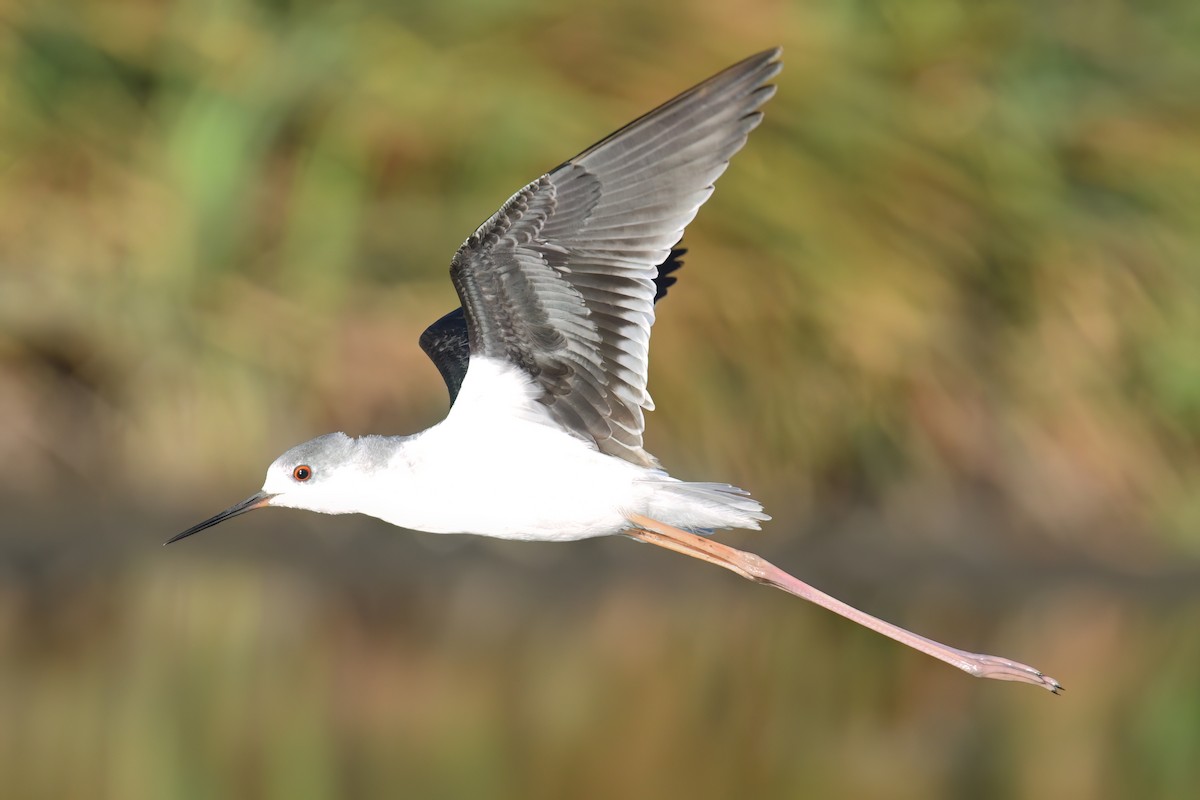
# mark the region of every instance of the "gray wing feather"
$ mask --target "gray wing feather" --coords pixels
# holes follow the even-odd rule
[[[646,388],[649,334],[653,320],[657,270],[713,189],[713,184],[762,117],[757,110],[775,91],[767,82],[781,70],[778,48],[742,61],[650,112],[517,192],[461,246],[451,263],[451,276],[465,311],[471,355],[509,360],[535,379],[544,391],[541,400],[561,425],[594,441],[601,451],[641,464],[654,465],[654,459],[642,449],[643,411],[654,407]]]
[[[466,318],[462,308],[458,307],[431,324],[421,335],[419,341],[420,346],[439,371],[447,388],[451,405],[456,400],[469,365],[470,348]],[[655,280],[655,294],[653,299],[656,304],[678,280],[674,274],[683,264],[682,257],[687,252],[685,248],[674,248],[664,262],[658,265]],[[618,360],[627,360],[627,356],[622,352],[617,356]],[[595,288],[597,292],[608,291],[601,285]]]

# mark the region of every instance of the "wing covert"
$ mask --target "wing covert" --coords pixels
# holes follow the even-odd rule
[[[466,319],[462,307],[458,307],[431,324],[422,334],[419,340],[420,346],[438,370],[448,389],[451,406],[456,399],[468,369],[470,350]],[[667,259],[657,267],[657,274],[654,280],[655,287],[654,302],[661,300],[678,279],[674,273],[683,266],[682,258],[687,252],[686,248],[674,248]]]

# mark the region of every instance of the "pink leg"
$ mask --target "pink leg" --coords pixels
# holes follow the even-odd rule
[[[1063,690],[1058,681],[1025,664],[994,656],[967,652],[941,644],[862,612],[816,589],[754,554],[738,550],[705,537],[690,533],[641,515],[632,514],[627,518],[635,527],[624,532],[630,537],[688,555],[728,569],[750,580],[770,585],[819,605],[899,642],[948,663],[976,677],[1025,682],[1041,686],[1056,694]]]

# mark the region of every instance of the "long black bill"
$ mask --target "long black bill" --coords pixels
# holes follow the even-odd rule
[[[223,521],[255,509],[266,506],[274,495],[261,491],[236,504],[212,517],[188,529],[165,542],[164,546],[178,541],[215,525]]]

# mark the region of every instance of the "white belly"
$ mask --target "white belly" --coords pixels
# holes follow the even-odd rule
[[[473,364],[454,407],[445,421],[408,441],[377,485],[376,496],[388,499],[366,512],[402,527],[438,533],[470,533],[510,539],[562,541],[614,534],[626,527],[625,514],[640,509],[641,479],[657,473],[603,453],[552,423],[534,399],[528,379],[510,367],[486,373]]]
[[[474,359],[455,405],[445,421],[419,435],[396,441],[385,469],[372,469],[364,478],[354,504],[343,509],[370,514],[398,526],[437,533],[468,533],[508,539],[562,541],[616,534],[626,528],[628,515],[635,512],[682,528],[704,530],[733,527],[757,529],[766,516],[757,502],[727,484],[682,483],[663,473],[599,452],[593,444],[569,433],[551,419],[536,398],[537,390],[525,375],[506,363]]]
[[[634,481],[641,469],[590,449],[583,443],[551,429],[527,430],[522,438],[496,437],[489,441],[477,438],[470,452],[458,451],[456,458],[426,460],[420,476],[412,484],[417,494],[407,513],[413,517],[405,526],[433,532],[479,534],[503,538],[541,540],[571,540],[618,533],[624,526],[624,513],[636,510]],[[429,445],[435,448],[437,436],[430,436]]]

